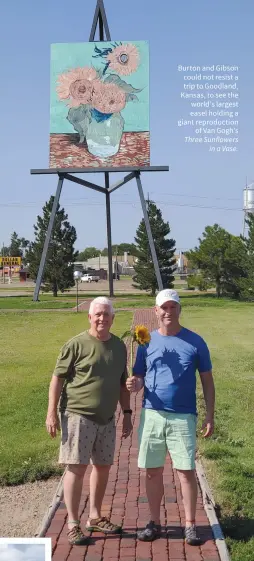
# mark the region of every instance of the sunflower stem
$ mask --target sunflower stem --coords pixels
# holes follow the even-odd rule
[[[134,342],[133,340],[133,336],[131,337],[131,341],[130,358],[130,377],[133,376],[133,346]]]

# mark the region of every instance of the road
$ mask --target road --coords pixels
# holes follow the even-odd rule
[[[35,286],[36,285],[32,282],[27,281],[26,283],[21,282],[13,282],[11,285],[7,284],[0,284],[0,297],[15,296],[20,296],[24,295],[32,294]],[[108,281],[100,280],[99,282],[83,283],[79,283],[79,292],[81,296],[83,292],[84,293],[88,293],[109,294],[109,285]],[[132,279],[127,279],[125,280],[113,281],[114,291],[115,294],[120,293],[139,294],[143,291],[136,289],[132,286]],[[64,293],[67,296],[69,292],[70,294],[76,293],[76,287],[74,287]]]

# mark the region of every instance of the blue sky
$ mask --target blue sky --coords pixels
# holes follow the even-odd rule
[[[45,545],[41,544],[10,544],[4,543],[6,544],[0,544],[0,561],[45,561]]]
[[[151,165],[170,165],[169,173],[142,174],[145,194],[155,201],[162,210],[164,218],[169,221],[177,248],[187,249],[194,246],[205,227],[216,222],[234,234],[242,232],[243,219],[242,206],[242,192],[247,175],[248,183],[254,180],[254,115],[253,28],[254,0],[231,1],[180,0],[176,2],[156,1],[148,7],[147,0],[129,0],[127,4],[114,0],[104,0],[112,40],[133,41],[148,40],[150,45],[150,103]],[[35,2],[31,0],[10,0],[1,7],[0,40],[1,76],[1,154],[0,243],[8,244],[13,229],[21,236],[33,239],[33,225],[45,202],[56,190],[56,176],[30,176],[30,168],[48,168],[49,134],[50,43],[88,41],[96,1],[77,0],[71,4],[66,0]],[[177,126],[178,119],[186,116],[185,105],[179,94],[182,79],[177,70],[180,65],[239,65],[240,118],[239,149],[237,153],[209,153],[203,146],[184,143],[184,131]],[[77,249],[92,245],[101,248],[106,246],[106,230],[104,196],[98,193],[65,181],[61,201],[78,234]],[[132,181],[112,194],[112,242],[116,243],[133,241],[136,229],[142,217],[136,184]],[[89,179],[99,181],[92,174]],[[111,181],[118,179],[115,173]]]

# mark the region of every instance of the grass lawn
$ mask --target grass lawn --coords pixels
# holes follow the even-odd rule
[[[218,300],[211,296],[190,294],[182,297],[183,312],[182,321],[185,326],[199,332],[208,342],[212,356],[216,389],[216,429],[213,438],[206,442],[200,438],[199,445],[206,471],[217,505],[233,561],[254,561],[254,407],[254,354],[253,350],[254,314],[254,305],[226,300]],[[13,484],[37,478],[47,477],[58,469],[56,462],[59,441],[51,441],[46,434],[44,427],[49,382],[59,349],[67,339],[86,328],[87,320],[85,313],[45,312],[41,314],[8,312],[3,311],[0,316],[1,360],[0,391],[1,395],[0,426],[1,435],[0,454],[0,483]],[[114,302],[115,307],[153,306],[154,300],[145,295],[135,296],[128,295],[120,299],[118,295]],[[116,317],[114,332],[120,335],[131,325],[132,312],[119,312]],[[202,419],[203,403],[198,382],[200,424]]]
[[[73,309],[76,305],[76,293],[67,293],[63,294],[59,294],[57,298],[50,294],[41,294],[38,303],[32,300],[33,294],[18,296],[8,296],[0,298],[0,310],[23,310],[58,309]],[[233,308],[241,308],[245,305],[230,300],[224,299],[217,300],[216,296],[210,294],[188,293],[179,290],[181,297],[182,307],[185,308],[187,306],[202,307]],[[143,293],[139,294],[117,294],[112,300],[115,309],[122,308],[131,308],[131,309],[154,306],[155,302],[155,298]],[[98,296],[98,293],[85,293],[79,295],[79,304],[85,300],[90,300]]]
[[[218,511],[231,553],[233,561],[254,561],[254,406],[254,354],[253,350],[254,312],[254,304],[240,304],[232,302],[227,306],[225,302],[223,307],[187,307],[183,310],[184,324],[202,334],[208,342],[211,351],[216,387],[216,425],[214,437],[207,441],[199,439],[199,449],[202,454],[206,473],[216,502],[219,506]],[[200,423],[202,419],[203,403],[198,383]]]
[[[32,300],[33,294],[29,294],[25,296],[9,296],[0,298],[0,310],[6,310],[10,309],[17,310],[30,310],[51,309],[55,309],[74,308],[76,305],[76,295],[66,295],[59,297],[55,298],[51,295],[41,295],[39,301],[35,302]],[[79,303],[82,302],[80,298]]]
[[[59,439],[53,441],[48,436],[45,430],[45,416],[47,407],[48,391],[49,384],[58,353],[62,345],[75,334],[79,333],[88,327],[86,314],[53,313],[33,314],[13,313],[1,314],[0,332],[1,342],[0,390],[1,399],[0,420],[0,484],[15,484],[38,478],[47,477],[58,469],[52,458],[57,458],[57,451],[59,444]],[[117,314],[113,329],[114,333],[121,335],[130,327],[132,319],[132,313],[126,312]]]
[[[8,292],[12,291],[16,291],[29,292],[33,293],[34,289],[33,287],[24,286],[19,284],[13,285],[3,284],[1,285],[0,286],[0,292],[3,293],[8,291]]]
[[[51,295],[44,295],[40,295],[40,299],[37,303],[32,300],[32,295],[22,296],[12,296],[0,298],[0,310],[29,310],[52,309],[73,309],[76,305],[76,294],[67,294],[59,296],[55,298]],[[144,295],[137,296],[129,295],[121,297],[118,296],[112,299],[115,308],[122,308],[149,307],[154,305],[154,298]],[[86,294],[79,297],[79,304],[85,300],[90,300],[94,297],[98,296],[98,294]]]

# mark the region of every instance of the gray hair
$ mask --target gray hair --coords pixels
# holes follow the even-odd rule
[[[110,311],[111,314],[114,315],[114,311],[112,303],[110,299],[106,297],[102,296],[103,297],[96,297],[95,300],[94,298],[90,304],[89,311],[90,316],[93,313],[94,309],[94,307],[98,304],[104,305],[109,307]]]

